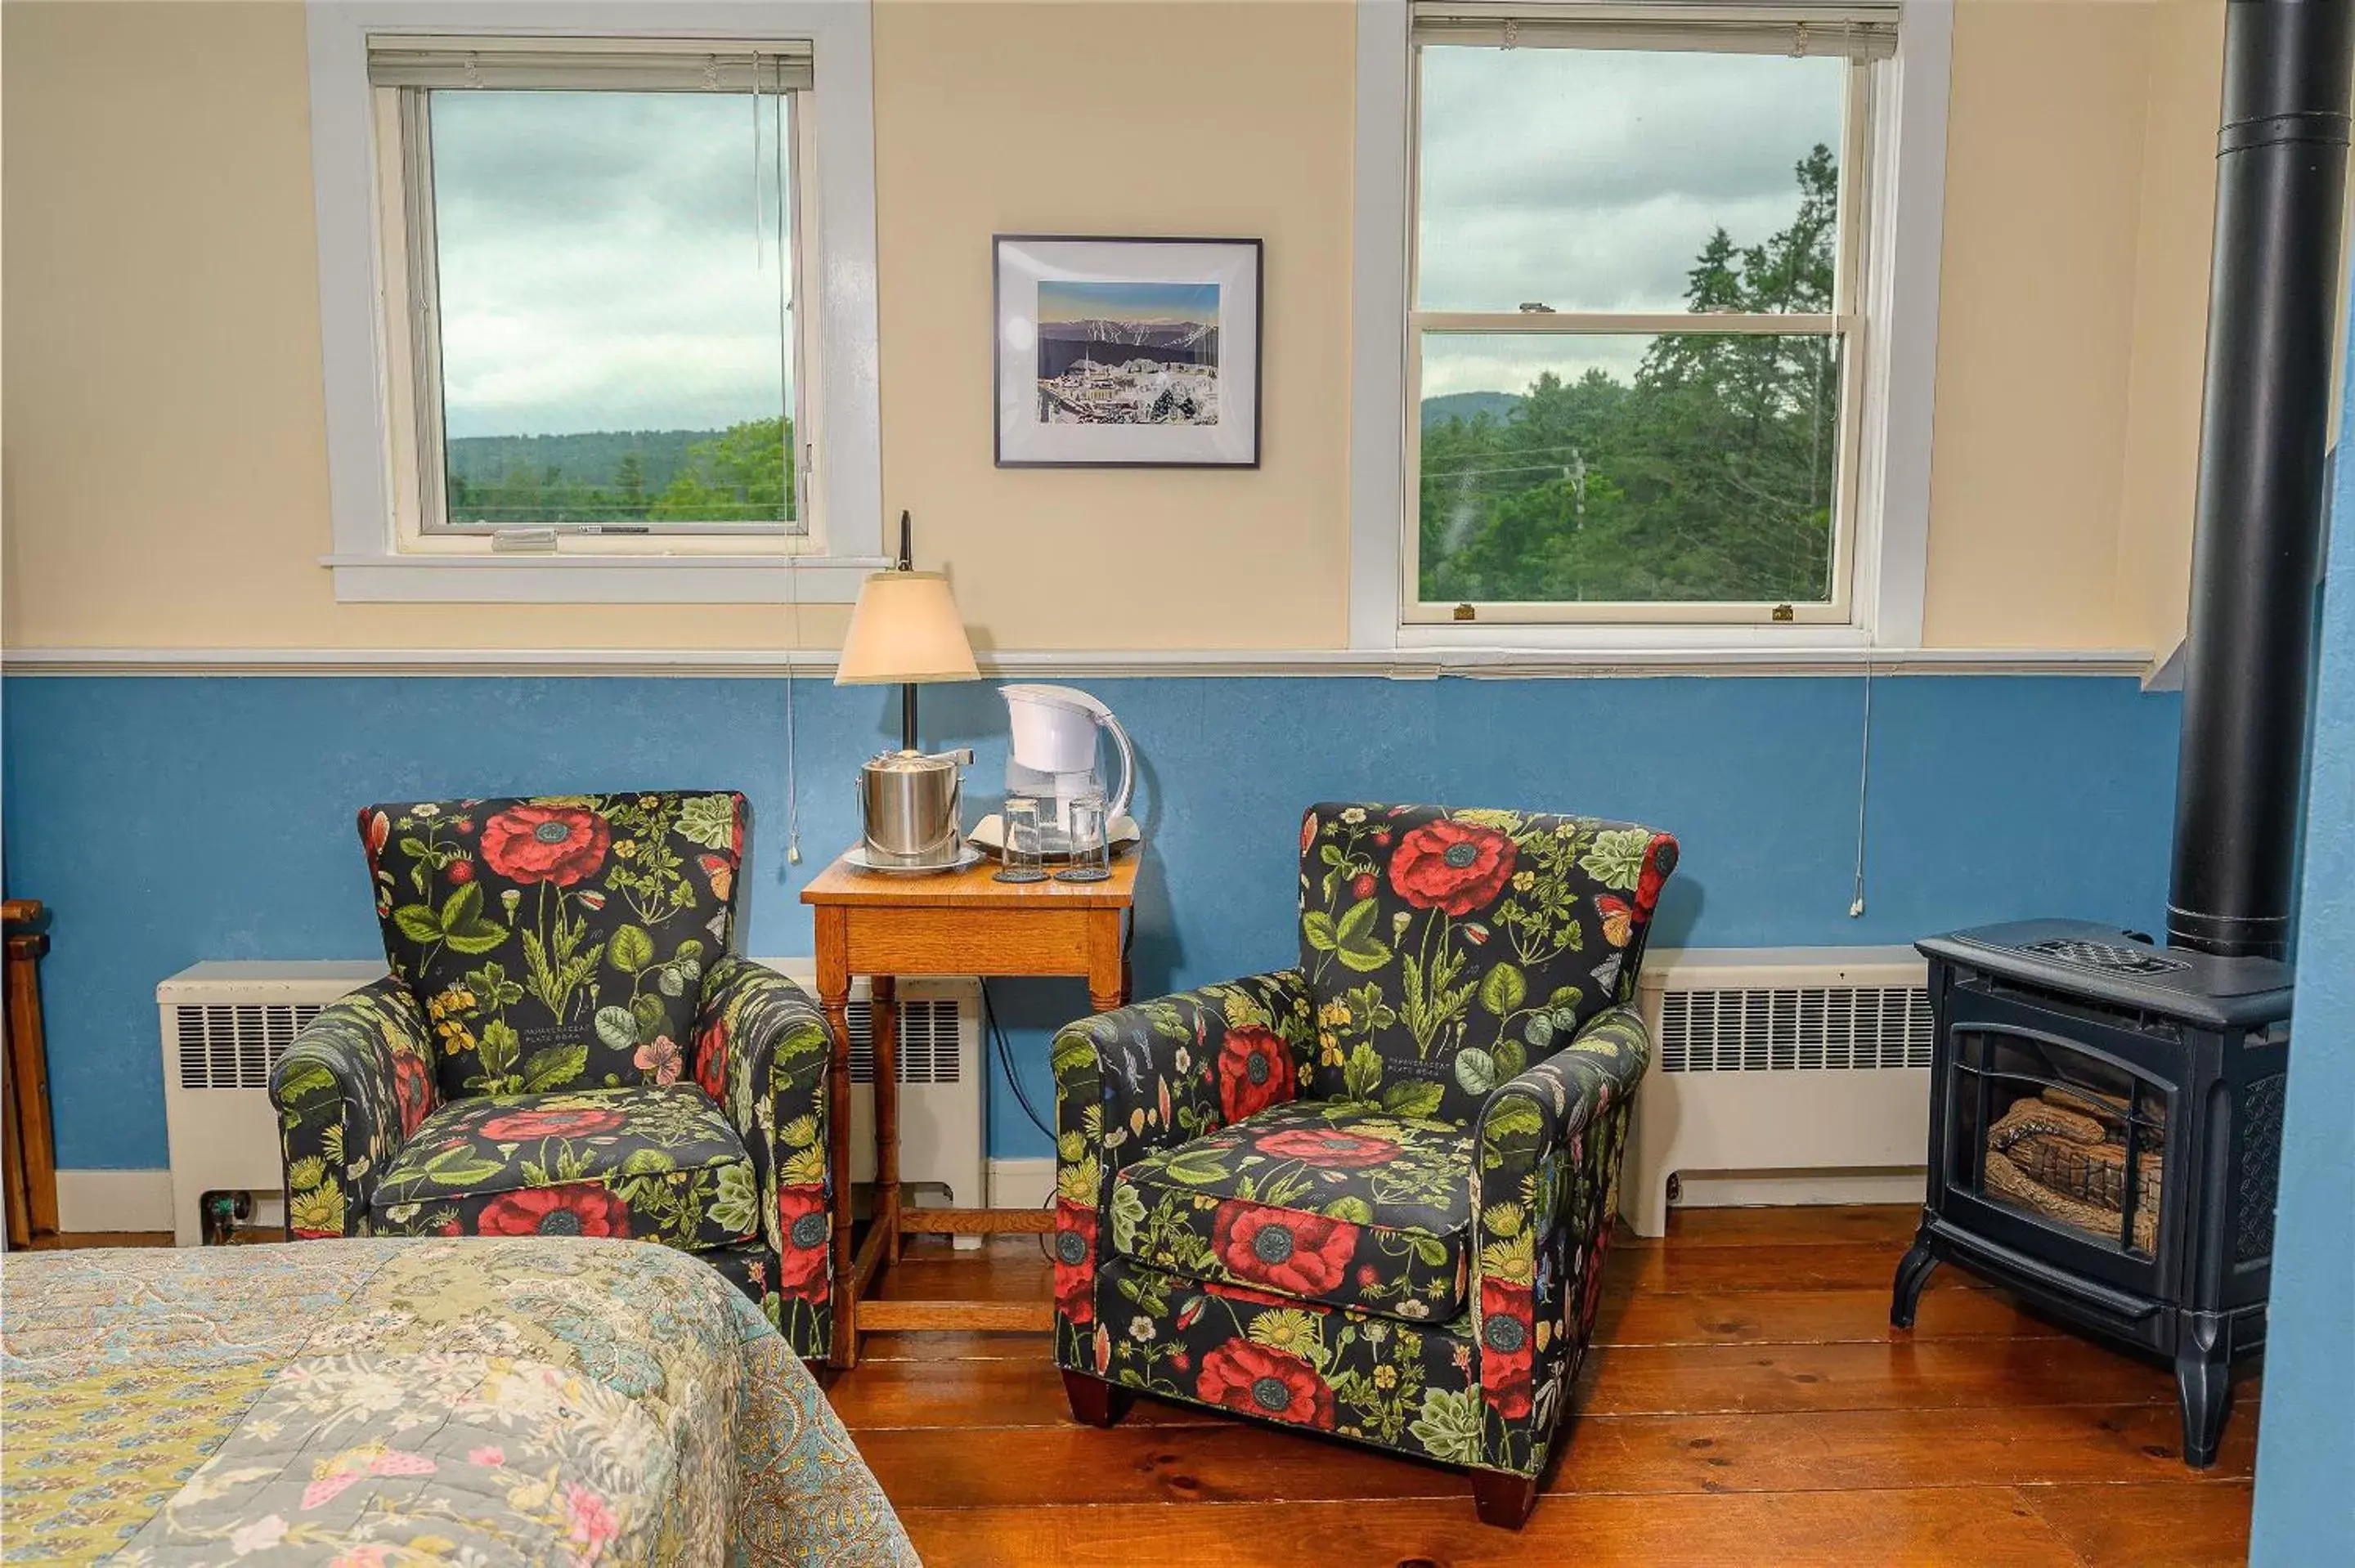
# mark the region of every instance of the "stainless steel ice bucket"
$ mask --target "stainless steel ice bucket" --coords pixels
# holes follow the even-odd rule
[[[905,751],[878,755],[862,767],[858,788],[865,847],[878,863],[913,866],[946,865],[955,861],[962,834],[960,765],[972,761],[969,749],[931,756]]]

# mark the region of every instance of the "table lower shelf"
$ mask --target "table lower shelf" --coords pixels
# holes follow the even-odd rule
[[[1051,1331],[1053,1321],[1052,1301],[876,1298],[869,1294],[878,1275],[887,1269],[885,1229],[872,1225],[859,1242],[855,1261],[857,1331]],[[1055,1228],[1051,1210],[911,1208],[901,1210],[899,1227],[900,1235],[1046,1234]]]

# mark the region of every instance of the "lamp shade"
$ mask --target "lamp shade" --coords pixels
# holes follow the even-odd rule
[[[834,679],[837,684],[943,682],[979,679],[979,673],[948,581],[936,572],[887,571],[868,575],[860,589]]]

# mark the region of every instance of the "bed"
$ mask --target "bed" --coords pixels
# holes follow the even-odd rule
[[[577,1239],[345,1239],[289,1245],[11,1254],[0,1280],[5,1560],[189,1565],[242,1559],[324,1563],[914,1563],[915,1557],[880,1490],[808,1373],[755,1308],[712,1268],[667,1246]]]

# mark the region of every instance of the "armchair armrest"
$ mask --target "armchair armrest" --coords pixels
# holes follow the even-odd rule
[[[697,1082],[720,1105],[745,1146],[753,1166],[762,1234],[782,1261],[784,1289],[792,1295],[823,1301],[828,1287],[828,1234],[826,1082],[830,1033],[815,1001],[791,980],[762,965],[731,956],[716,962],[707,975],[693,1031],[692,1069]]]
[[[1292,968],[1135,1003],[1069,1024],[1056,1035],[1051,1055],[1057,1086],[1058,1159],[1064,1171],[1103,1161],[1103,1168],[1066,1192],[1075,1201],[1093,1203],[1102,1179],[1156,1149],[1192,1139],[1261,1108],[1293,1098],[1306,1077],[1313,1038],[1307,987],[1302,971]]]
[[[279,1113],[287,1197],[286,1227],[293,1239],[368,1234],[369,1198],[386,1166],[438,1101],[427,1023],[403,982],[389,975],[329,1004],[299,1033],[272,1070],[269,1092]]]
[[[1621,1005],[1597,1014],[1560,1051],[1497,1088],[1482,1110],[1475,1138],[1473,1263],[1479,1342],[1479,1382],[1491,1418],[1484,1423],[1484,1464],[1529,1475],[1538,1471],[1593,1321],[1629,1107],[1650,1054],[1649,1033],[1634,1007]]]
[[[1156,1149],[1190,1140],[1270,1105],[1293,1099],[1308,1075],[1314,1034],[1306,977],[1292,968],[1137,1003],[1073,1022],[1057,1033],[1051,1053],[1057,1099],[1057,1227],[1054,1245],[1059,1353],[1066,1366],[1080,1366],[1081,1330],[1094,1321],[1094,1272],[1110,1231],[1097,1223],[1111,1201],[1113,1178],[1120,1169]]]

